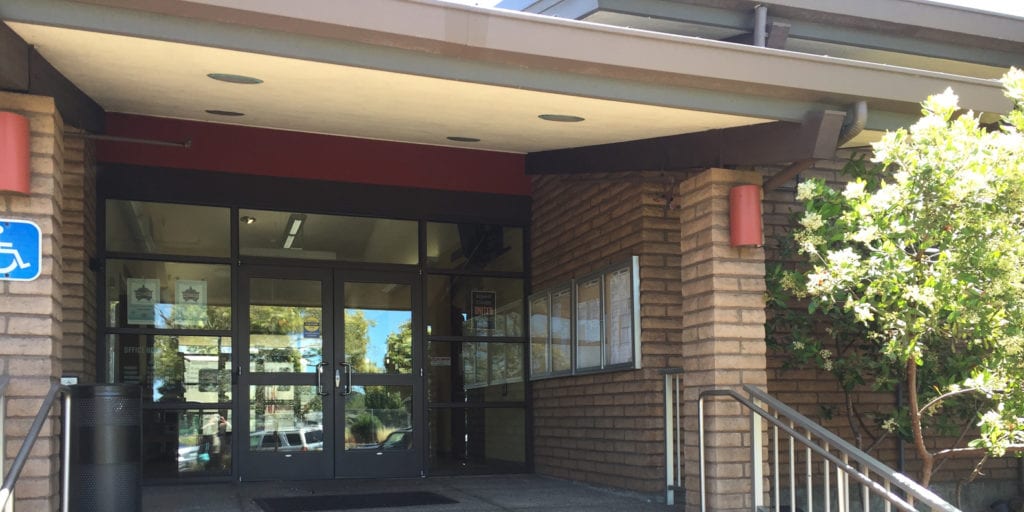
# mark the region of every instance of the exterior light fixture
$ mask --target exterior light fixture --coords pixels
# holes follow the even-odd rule
[[[573,115],[557,114],[542,114],[537,117],[546,121],[569,123],[583,122],[585,118],[578,116]]]
[[[470,143],[480,142],[481,139],[472,137],[458,136],[448,136],[447,139],[451,141],[457,142],[461,142]]]
[[[747,246],[763,246],[763,240],[761,205],[761,195],[762,191],[760,185],[737,185],[730,190],[729,207],[730,245],[734,247]]]
[[[24,116],[10,112],[0,112],[0,191],[12,191],[26,194],[30,193],[30,135],[28,119]]]
[[[253,77],[242,75],[223,73],[210,73],[206,76],[215,80],[229,83],[249,85],[262,84],[264,80]]]
[[[213,109],[208,109],[204,111],[209,114],[221,116],[232,117],[238,117],[246,115],[240,112],[234,111],[221,110]]]

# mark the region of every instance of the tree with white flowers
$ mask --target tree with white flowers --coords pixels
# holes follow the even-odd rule
[[[1024,73],[1013,68],[1001,81],[1014,106],[997,128],[983,126],[973,112],[960,112],[957,97],[950,89],[923,102],[923,117],[910,128],[888,133],[875,146],[872,161],[854,160],[846,167],[854,179],[839,191],[816,179],[799,184],[797,197],[806,207],[792,238],[805,263],[794,269],[777,269],[769,274],[770,303],[785,304],[785,293],[805,299],[812,324],[788,325],[786,342],[776,341],[800,361],[812,362],[835,375],[847,390],[866,383],[884,390],[902,382],[907,398],[905,408],[878,420],[881,427],[906,437],[922,463],[921,481],[927,486],[938,462],[949,457],[977,456],[976,474],[986,458],[1024,449]],[[926,440],[951,435],[956,444],[939,448]]]

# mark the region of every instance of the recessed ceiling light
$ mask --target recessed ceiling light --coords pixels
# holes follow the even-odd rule
[[[244,224],[252,224],[256,222],[256,218],[249,216],[241,216],[239,220]]]
[[[222,73],[211,73],[206,75],[212,79],[225,82],[237,84],[259,84],[263,83],[263,80],[253,77],[241,75]]]
[[[446,138],[451,141],[471,143],[480,142],[481,139],[472,137],[456,136],[450,136]]]
[[[585,118],[577,116],[572,115],[556,114],[542,114],[537,117],[543,120],[555,122],[560,122],[571,123],[580,122],[585,120]]]
[[[204,112],[214,115],[232,117],[244,116],[245,114],[240,112],[223,110],[209,109]]]

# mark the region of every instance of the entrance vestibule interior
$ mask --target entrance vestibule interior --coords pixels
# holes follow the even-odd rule
[[[143,391],[143,471],[145,481],[305,479],[511,472],[527,471],[527,418],[524,228],[513,224],[398,218],[304,210],[283,203],[281,210],[244,208],[244,198],[225,198],[225,204],[187,203],[175,197],[135,199],[122,190],[103,198],[102,241],[101,380],[140,385]],[[230,177],[241,182],[260,178]],[[182,171],[167,171],[169,180]]]

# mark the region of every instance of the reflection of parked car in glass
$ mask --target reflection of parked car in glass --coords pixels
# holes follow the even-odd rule
[[[412,428],[405,428],[392,431],[381,443],[367,446],[357,446],[350,448],[356,450],[375,450],[379,452],[386,451],[391,451],[408,450],[412,449],[413,436],[413,432]]]
[[[276,431],[260,431],[250,434],[250,449],[254,451],[321,451],[323,447],[323,432],[321,427],[303,427]]]
[[[190,471],[196,469],[198,462],[199,448],[196,446],[186,446],[184,447],[179,447],[178,452],[178,457],[177,462],[179,471]]]

